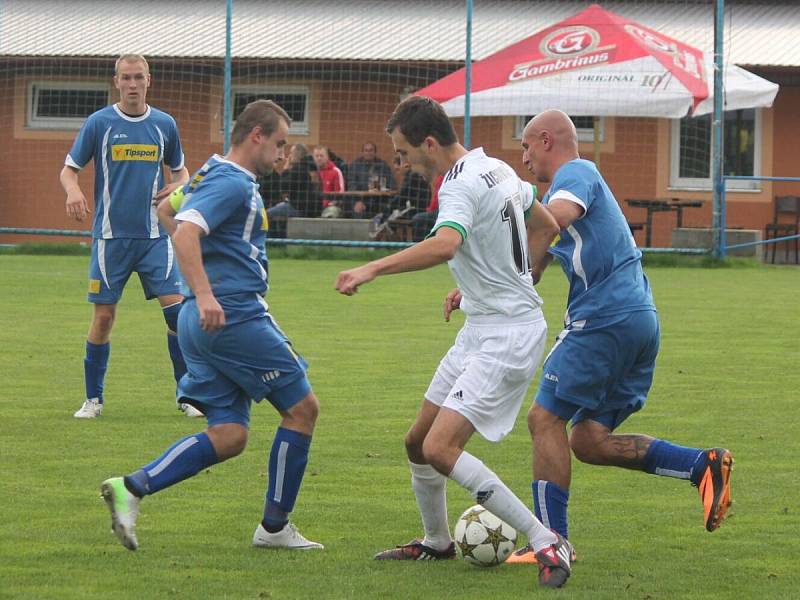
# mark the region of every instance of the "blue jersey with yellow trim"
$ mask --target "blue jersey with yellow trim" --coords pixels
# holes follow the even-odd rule
[[[643,272],[641,262],[642,253],[637,247],[623,214],[612,192],[593,163],[583,159],[575,159],[561,166],[556,173],[549,190],[542,200],[543,205],[560,198],[583,206],[584,214],[565,229],[561,230],[559,239],[549,251],[558,259],[569,281],[569,290],[566,323],[584,319],[601,317],[655,308],[647,278]]]
[[[95,112],[87,118],[65,160],[66,165],[80,170],[93,158],[95,165],[95,212],[92,237],[105,239],[122,238],[157,238],[165,234],[159,225],[153,202],[154,195],[164,184],[162,162],[174,171],[183,169],[184,157],[175,120],[168,114],[148,106],[143,116],[134,117],[123,113],[116,104]]]
[[[225,306],[224,297],[249,292],[264,295],[268,287],[268,261],[265,250],[268,220],[255,175],[238,164],[216,155],[209,159],[184,188],[188,192],[176,220],[190,222],[202,227],[206,235],[200,239],[203,264],[215,297]],[[187,297],[194,297],[194,292],[184,283],[182,293]]]

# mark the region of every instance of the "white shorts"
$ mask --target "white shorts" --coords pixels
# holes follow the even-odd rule
[[[452,409],[465,417],[486,440],[494,442],[502,440],[512,429],[527,391],[543,356],[548,327],[540,310],[532,319],[517,323],[475,323],[468,320],[458,334],[454,344],[441,361],[424,397],[434,404]]]

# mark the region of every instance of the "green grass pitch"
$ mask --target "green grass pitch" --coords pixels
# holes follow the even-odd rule
[[[728,521],[714,534],[705,533],[698,492],[682,481],[575,463],[571,496],[571,537],[580,558],[564,591],[539,590],[533,568],[507,565],[482,571],[463,562],[386,564],[371,561],[372,553],[416,537],[421,531],[402,442],[441,354],[448,348],[463,318],[447,325],[441,318],[441,301],[453,283],[446,268],[382,278],[348,299],[333,292],[337,271],[357,264],[349,260],[274,260],[271,265],[271,311],[311,365],[310,377],[322,406],[307,473],[293,519],[306,536],[326,543],[325,552],[295,553],[252,549],[249,541],[263,509],[267,456],[278,417],[267,403],[254,407],[250,444],[243,455],[144,501],[138,527],[140,551],[125,551],[109,532],[110,519],[97,491],[103,478],[129,472],[154,458],[178,438],[200,429],[203,422],[185,418],[175,407],[163,322],[156,302],[144,303],[137,278],[133,278],[119,307],[106,386],[107,407],[101,419],[85,422],[71,417],[83,399],[83,347],[91,309],[85,300],[87,258],[78,256],[3,256],[0,262],[0,598],[459,598],[525,597],[670,599],[677,598],[800,598],[798,471],[800,396],[800,272],[793,268],[648,268],[662,323],[662,348],[649,405],[620,428],[697,446],[725,445],[734,452],[733,507]],[[469,447],[530,505],[530,446],[524,418],[527,402],[510,437],[498,445],[474,438]],[[552,338],[558,333],[566,294],[564,276],[553,267],[540,285]],[[455,484],[448,484],[451,523],[473,500]]]

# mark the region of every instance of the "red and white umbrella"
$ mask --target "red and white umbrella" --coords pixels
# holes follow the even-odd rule
[[[713,58],[698,49],[595,5],[473,64],[471,90],[471,116],[532,115],[549,108],[558,108],[573,116],[626,116],[677,118],[708,113],[713,111]],[[734,65],[726,65],[724,74],[725,110],[770,106],[778,90],[777,85]],[[465,69],[463,68],[416,92],[439,101],[450,116],[464,116]]]

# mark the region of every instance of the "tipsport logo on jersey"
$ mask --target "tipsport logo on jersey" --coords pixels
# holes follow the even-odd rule
[[[158,146],[147,144],[119,144],[117,145],[112,145],[112,161],[137,161],[158,162]]]

